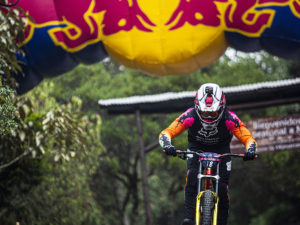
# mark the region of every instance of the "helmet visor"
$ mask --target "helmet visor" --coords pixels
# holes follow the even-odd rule
[[[208,120],[213,120],[218,118],[219,112],[217,111],[200,111],[200,115],[203,119]]]

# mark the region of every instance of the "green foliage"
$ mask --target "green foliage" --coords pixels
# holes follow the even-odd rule
[[[11,74],[21,70],[20,66],[17,59],[16,53],[22,54],[20,47],[15,40],[23,40],[23,33],[25,25],[23,20],[19,16],[24,12],[20,9],[16,8],[4,7],[6,0],[1,0],[0,11],[0,136],[6,133],[12,129],[16,128],[17,124],[14,120],[14,114],[15,110],[14,101],[15,100],[14,91],[7,84],[11,86],[15,87],[15,84],[11,78]]]
[[[299,220],[298,210],[300,205],[300,194],[299,196],[300,184],[297,178],[300,174],[299,166],[300,152],[298,151],[285,151],[276,153],[261,155],[259,159],[252,162],[245,163],[237,160],[234,162],[236,170],[232,171],[231,182],[231,214],[229,223],[234,224],[247,225],[245,224],[258,225],[270,225],[272,224],[281,225],[285,224],[290,225],[297,224]],[[241,182],[241,177],[247,178]]]
[[[89,186],[91,176],[98,166],[99,159],[105,150],[100,141],[100,132],[101,120],[98,114],[87,117],[80,112],[81,100],[74,96],[71,101],[63,105],[58,104],[55,99],[50,97],[48,93],[54,85],[46,82],[30,93],[17,99],[15,106],[17,110],[15,120],[18,125],[17,129],[11,130],[6,136],[0,136],[0,156],[1,160],[0,167],[0,224],[12,224],[19,220],[23,224],[85,224],[89,223],[102,225],[99,215],[101,214],[94,201]]]
[[[27,163],[19,161],[11,167],[0,173],[0,178],[1,182],[0,187],[1,193],[0,197],[1,201],[0,206],[0,224],[15,224],[15,221],[19,221],[23,224],[28,225],[48,225],[65,224],[80,225],[91,224],[104,225],[101,219],[103,215],[94,201],[93,194],[88,186],[91,181],[91,176],[87,176],[93,172],[93,167],[98,166],[98,160],[95,156],[97,152],[94,152],[89,155],[83,156],[80,160],[75,160],[62,164],[55,163],[52,158],[46,155],[42,159],[26,160]]]
[[[36,186],[34,186],[28,194],[23,196],[22,203],[16,207],[7,214],[13,218],[21,218],[21,224],[36,225],[46,224],[48,225],[65,224],[80,225],[91,224],[104,225],[101,219],[103,215],[98,209],[93,198],[93,196],[88,184],[92,179],[88,176],[87,176],[89,168],[95,165],[89,164],[87,159],[91,160],[91,156],[89,157],[83,157],[81,162],[75,160],[61,165],[54,163],[50,160],[49,162],[44,162],[48,167],[44,175],[44,179]],[[96,160],[93,160],[93,163],[97,164]],[[82,163],[88,163],[84,166]]]
[[[250,55],[246,57],[237,55],[235,61],[225,56],[214,64],[216,65],[203,70],[207,73],[211,82],[217,83],[223,86],[230,86],[246,84],[266,81],[270,81],[282,79],[287,78],[288,74],[288,64],[284,60],[268,55],[267,53],[261,52],[260,54],[256,54]]]
[[[89,109],[98,110],[97,102],[99,99],[118,98],[136,95],[144,95],[168,92],[189,91],[197,90],[201,84],[208,82],[217,82],[221,87],[268,81],[282,79],[296,76],[288,74],[289,67],[290,63],[281,59],[269,55],[264,53],[250,57],[238,56],[234,62],[229,58],[225,56],[211,66],[185,76],[166,76],[162,77],[146,75],[140,72],[126,69],[122,73],[114,74],[113,75],[107,72],[101,63],[89,66],[81,65],[76,68],[72,71],[64,75],[54,79],[56,88],[52,95],[57,98],[63,101],[69,100],[73,96],[80,96],[83,101],[84,107]]]
[[[14,107],[14,102],[15,96],[13,90],[7,87],[0,87],[0,135],[4,135],[5,134],[9,131],[15,128],[16,128],[17,125],[15,121],[14,120],[15,115],[14,113],[16,109],[15,105]]]
[[[86,141],[83,135],[84,132],[81,125],[84,122],[79,119],[79,114],[80,112],[72,110],[70,104],[53,107],[51,111],[45,112],[34,109],[32,102],[27,96],[19,97],[16,103],[17,111],[15,120],[18,125],[16,129],[10,131],[7,135],[0,137],[1,141],[0,148],[3,149],[0,154],[3,154],[3,158],[7,158],[8,155],[13,158],[21,154],[26,155],[30,153],[34,159],[37,156],[45,154],[47,150],[54,157],[55,161],[64,160],[69,160],[77,154],[86,150]],[[37,92],[42,92],[42,87],[40,87],[34,91]]]
[[[184,187],[185,183],[186,169],[186,162],[178,159],[179,158],[173,158],[163,155],[160,149],[159,150],[151,152],[147,157],[149,168],[153,171],[149,177],[149,181],[151,189],[150,194],[151,194],[151,198],[155,205],[153,208],[153,213],[155,216],[155,224],[160,224],[169,225],[180,224],[180,220],[184,217],[183,192]]]
[[[21,68],[17,58],[17,54],[23,54],[17,41],[23,41],[24,21],[22,17],[26,14],[20,9],[1,6],[8,1],[0,0],[0,86],[0,224],[14,224],[18,221],[23,225],[36,224],[40,225],[59,224],[71,224],[78,225],[89,224],[102,225],[102,214],[94,201],[93,194],[90,190],[91,176],[96,170],[104,149],[100,141],[100,132],[101,120],[99,115],[95,114],[88,117],[83,115],[80,110],[82,101],[79,97],[73,97],[64,104],[59,104],[56,99],[49,96],[49,92],[54,88],[53,82],[45,82],[29,94],[15,98],[14,91],[7,86],[15,88],[16,84],[11,77],[12,73],[20,72]]]
[[[25,15],[23,11],[19,8],[15,8],[5,7],[0,5],[0,64],[0,76],[6,75],[7,78],[13,72],[21,71],[21,67],[18,63],[16,53],[22,54],[20,47],[16,40],[22,41],[24,38],[25,20],[22,19],[20,15]],[[1,0],[1,4],[5,2],[4,0]]]

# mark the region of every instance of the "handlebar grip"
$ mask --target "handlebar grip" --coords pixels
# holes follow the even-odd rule
[[[179,158],[183,160],[186,160],[187,158],[187,152],[185,151],[180,150],[176,150],[176,153]],[[181,154],[183,155],[180,155]]]
[[[176,150],[176,153],[179,154],[186,154],[188,152],[180,150]]]

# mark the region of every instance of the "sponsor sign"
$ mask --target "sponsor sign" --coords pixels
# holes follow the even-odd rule
[[[277,118],[259,119],[247,122],[245,124],[253,136],[256,140],[258,144],[258,152],[261,153],[273,152],[285,150],[293,150],[300,149],[300,114],[295,116],[290,116],[281,118]],[[239,153],[244,151],[244,146],[234,137],[231,144],[231,151],[234,153]]]

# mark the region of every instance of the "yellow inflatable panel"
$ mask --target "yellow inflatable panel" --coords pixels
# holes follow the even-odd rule
[[[150,74],[163,75],[178,75],[190,73],[213,62],[223,54],[228,46],[224,34],[224,28],[218,14],[221,7],[218,9],[216,4],[211,2],[211,8],[207,8],[208,1],[205,2],[206,8],[202,6],[197,1],[197,5],[193,6],[193,1],[189,0],[182,1],[176,0],[153,0],[149,1],[138,1],[139,10],[136,15],[137,20],[130,21],[120,20],[120,26],[135,21],[140,22],[127,31],[123,30],[109,35],[103,35],[103,43],[110,56],[120,63],[131,68],[140,70]]]

